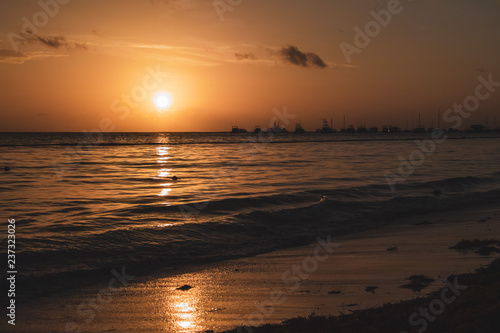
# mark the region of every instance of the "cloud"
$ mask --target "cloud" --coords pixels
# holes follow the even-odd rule
[[[0,63],[17,64],[22,64],[29,60],[33,60],[42,58],[57,57],[63,57],[68,55],[52,53],[54,52],[32,52],[26,53],[16,52],[12,50],[0,49]]]
[[[66,38],[61,36],[45,36],[47,37],[39,36],[34,36],[35,40],[37,40],[43,44],[50,47],[54,48],[58,48],[62,45],[66,43],[67,43]]]
[[[278,53],[285,62],[298,66],[305,67],[313,67],[326,68],[327,64],[316,54],[311,52],[307,53],[300,51],[296,46],[290,45],[281,49],[280,49]]]
[[[316,66],[322,68],[326,68],[327,66],[325,63],[317,54],[313,53],[308,53],[307,56],[309,62],[314,66]]]
[[[25,55],[11,50],[0,49],[0,63],[19,64],[24,63],[25,59]]]
[[[38,35],[31,33],[22,33],[19,35],[17,35],[16,40],[17,41],[24,44],[41,44],[53,48],[58,49],[62,47],[66,48],[68,50],[72,50],[76,49],[81,50],[87,50],[87,46],[85,43],[71,40],[67,40],[65,36],[46,36]]]
[[[234,54],[236,58],[236,59],[241,61],[242,60],[253,60],[257,59],[255,55],[252,53],[236,53]]]

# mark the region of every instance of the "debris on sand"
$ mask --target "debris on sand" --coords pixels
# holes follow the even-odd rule
[[[389,246],[386,250],[387,251],[398,251],[398,249],[397,245],[391,245],[393,246]]]
[[[461,241],[457,243],[453,246],[448,248],[453,249],[459,250],[461,251],[470,250],[486,246],[489,246],[500,245],[500,241],[496,239],[492,239],[478,240],[480,239],[468,240],[462,239]]]
[[[409,277],[406,279],[412,281],[408,284],[406,284],[399,287],[402,288],[406,288],[410,289],[414,292],[419,292],[430,285],[430,284],[436,280],[427,277],[423,275],[413,275]]]
[[[176,288],[176,290],[187,291],[193,288],[195,288],[189,285],[183,285],[183,286]]]
[[[492,246],[482,246],[474,253],[476,253],[483,256],[488,256],[492,254],[493,253],[500,253],[500,249],[498,247]]]

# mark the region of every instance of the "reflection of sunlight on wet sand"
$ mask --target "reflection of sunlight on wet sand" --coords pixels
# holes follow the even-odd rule
[[[190,273],[173,276],[150,281],[145,286],[146,293],[151,295],[151,298],[148,297],[148,303],[152,306],[151,310],[156,319],[154,324],[164,332],[181,333],[204,332],[213,328],[211,323],[213,314],[218,310],[218,304],[213,303],[214,297],[218,296],[221,289],[218,285],[214,285],[214,273],[202,271],[194,274]],[[179,290],[178,288],[185,285],[193,286],[188,290]]]
[[[187,303],[186,302],[176,303],[175,305],[178,311],[179,312],[175,314],[177,318],[179,318],[177,325],[184,329],[192,329],[195,324],[193,321],[194,317],[195,317],[194,313],[193,313],[195,309]]]
[[[171,300],[170,309],[166,309],[170,314],[178,333],[179,332],[193,332],[201,330],[199,323],[199,318],[200,314],[197,310],[196,307],[199,302],[199,299],[196,293],[190,292],[182,292],[182,294],[180,295],[173,296]]]

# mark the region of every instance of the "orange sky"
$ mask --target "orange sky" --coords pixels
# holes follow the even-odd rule
[[[58,0],[44,0],[51,15],[44,13],[37,0],[0,0],[0,90],[0,131],[77,131],[98,129],[102,119],[109,119],[115,131],[228,131],[232,122],[250,130],[256,125],[268,127],[275,108],[296,116],[288,124],[289,130],[297,120],[309,131],[320,127],[322,118],[333,118],[334,127],[341,128],[344,113],[349,124],[383,125],[392,124],[404,127],[421,113],[424,125],[430,126],[439,108],[443,111],[474,93],[480,75],[487,77],[490,73],[500,82],[500,44],[497,37],[500,27],[500,2],[492,0],[473,2],[464,0],[420,1],[401,1],[398,14],[391,14],[391,22],[372,38],[370,44],[347,60],[339,46],[343,42],[355,46],[355,27],[362,28],[375,18],[369,12],[386,10],[396,0],[384,1],[320,0],[316,1],[264,0],[220,1],[230,10],[218,13],[212,1],[190,0]],[[491,127],[496,116],[500,125],[500,87],[469,119],[469,123],[484,123],[487,116]],[[152,100],[158,90],[171,93],[173,105],[165,112],[158,112]],[[151,77],[151,71],[156,71],[158,78]]]

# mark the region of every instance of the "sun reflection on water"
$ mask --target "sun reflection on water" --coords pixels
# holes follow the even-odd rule
[[[161,164],[163,163],[167,163],[170,158],[169,153],[170,147],[158,147],[156,148],[157,152],[157,157],[158,155],[157,163]]]
[[[159,170],[158,169],[157,178],[163,179],[161,178],[169,178],[170,176],[170,171],[172,171],[172,170],[168,168],[164,168]],[[165,185],[164,183],[163,185]]]
[[[163,189],[162,189],[158,195],[159,196],[166,196],[173,190],[170,188],[165,188]],[[162,186],[170,186],[173,184],[162,184]]]
[[[157,171],[156,179],[166,179],[172,177],[171,173],[172,169],[170,168],[166,168],[167,163],[170,158],[169,153],[170,147],[162,146],[156,148],[157,158],[157,163],[163,167]],[[168,197],[168,196],[172,190],[173,183],[169,182],[171,183],[166,183],[160,184],[161,188],[159,193],[157,195],[161,197]],[[162,203],[167,206],[172,205],[167,201]]]

